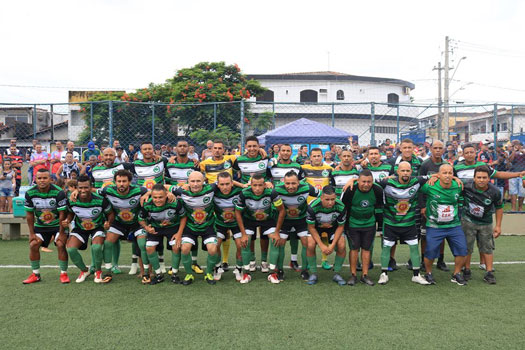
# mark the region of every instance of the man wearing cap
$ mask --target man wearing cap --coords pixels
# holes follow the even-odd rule
[[[97,156],[97,159],[100,155],[100,152],[97,148],[96,150],[95,144],[93,141],[89,141],[87,145],[88,149],[83,151],[82,156],[82,163],[84,163],[88,161],[90,156],[93,155]],[[68,144],[69,146],[69,141]]]

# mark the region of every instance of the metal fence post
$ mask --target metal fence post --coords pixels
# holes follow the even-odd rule
[[[398,103],[397,108],[397,113],[396,117],[397,127],[397,142],[399,145],[400,139],[400,108]]]
[[[240,140],[241,144],[241,148],[240,153],[242,154],[244,153],[245,133],[244,111],[244,100],[241,100],[240,103],[240,126],[241,136]]]
[[[497,141],[497,134],[498,118],[498,114],[497,116],[498,110],[497,103],[494,104],[493,116],[493,120],[494,136],[494,149],[496,149]]]
[[[113,101],[110,100],[109,103],[108,107],[109,111],[109,133],[109,144],[112,145],[113,143]]]
[[[375,146],[375,104],[373,101],[371,104],[371,137],[370,144],[373,146]]]
[[[94,110],[94,104],[92,101],[90,104],[90,141],[94,140],[93,139],[93,128]]]
[[[275,129],[275,102],[272,102],[272,129]]]
[[[218,104],[214,103],[213,108],[213,118],[214,116],[213,123],[213,129],[216,130],[217,124],[217,105]]]
[[[514,105],[511,105],[511,119],[510,132],[510,136],[513,136],[514,134]]]
[[[52,103],[50,106],[50,120],[51,128],[50,132],[51,136],[50,138],[53,142],[55,140],[54,133],[54,107]]]
[[[37,129],[37,109],[36,111],[37,106],[35,103],[33,106],[32,124],[33,122],[33,139],[36,139]]]
[[[331,126],[334,127],[335,125],[335,107],[334,103],[332,103],[331,114]]]
[[[155,104],[153,101],[151,105],[152,113],[152,136],[151,141],[154,146],[155,144]]]

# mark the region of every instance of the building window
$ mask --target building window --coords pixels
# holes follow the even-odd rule
[[[338,90],[336,93],[336,99],[339,100],[344,100],[344,91],[342,90]]]
[[[378,134],[396,134],[397,132],[397,128],[395,127],[380,126],[376,126],[375,129],[375,133]],[[372,125],[370,128],[370,132],[372,132]]]
[[[304,90],[300,92],[300,102],[314,102],[314,103],[318,102],[318,96],[317,91],[313,90]]]
[[[273,102],[274,100],[274,93],[272,90],[268,90],[264,92],[263,93],[256,96],[256,101],[259,102]]]
[[[387,95],[388,108],[389,107],[396,107],[396,106],[399,102],[399,97],[398,95],[394,93],[391,93]]]

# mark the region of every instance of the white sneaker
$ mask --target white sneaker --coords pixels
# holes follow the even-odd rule
[[[479,267],[481,270],[486,270],[486,265],[484,264],[480,264]]]
[[[250,275],[247,273],[245,273],[242,278],[242,279],[239,280],[241,284],[246,284],[250,282],[251,280],[251,275]]]
[[[269,274],[267,279],[269,279],[267,280],[273,284],[279,284],[280,282],[276,273],[271,273],[273,274]]]
[[[270,272],[269,271],[269,265],[266,261],[262,261],[264,262],[261,262],[261,272],[266,273]]]
[[[164,274],[166,273],[166,269],[165,262],[160,262],[160,265],[161,273]]]
[[[417,276],[413,276],[411,280],[412,282],[417,283],[421,285],[428,285],[430,284],[424,277],[419,274]]]
[[[90,275],[89,270],[87,271],[81,271],[77,279],[76,278],[76,283],[80,283],[84,282],[86,278]]]
[[[215,281],[217,281],[221,280],[222,276],[222,272],[220,271],[224,271],[220,268],[215,267],[217,268],[214,269],[213,277]]]
[[[95,273],[94,282],[97,283],[102,283],[103,281],[102,275],[102,271],[96,271]]]
[[[255,272],[256,270],[256,261],[250,261],[249,267],[249,271],[251,272]]]
[[[137,274],[138,270],[138,263],[132,263],[131,266],[130,270],[128,274],[131,275],[133,275]]]
[[[233,269],[233,274],[234,274],[237,281],[241,281],[242,279],[243,278],[241,269],[237,268]]]
[[[384,272],[383,273],[382,272],[378,281],[378,284],[384,285],[388,283],[389,279],[388,275]]]

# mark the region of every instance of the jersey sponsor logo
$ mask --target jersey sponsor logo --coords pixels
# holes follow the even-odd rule
[[[287,215],[288,217],[295,218],[299,216],[300,212],[300,210],[296,207],[288,207],[287,209],[286,207]]]
[[[134,218],[134,214],[130,210],[126,209],[119,211],[119,217],[124,221],[132,221]]]
[[[405,200],[399,200],[397,204],[394,206],[396,210],[396,215],[398,215],[403,216],[407,214],[411,206],[410,202]]]
[[[222,214],[222,218],[225,223],[230,223],[235,221],[234,209],[232,208],[227,208],[223,210]]]
[[[448,222],[453,221],[454,217],[454,209],[452,205],[448,205],[438,204],[437,207],[437,212],[438,216],[437,221],[440,222]]]
[[[263,210],[256,210],[254,214],[254,218],[258,221],[264,221],[268,217],[267,213]]]
[[[54,213],[50,211],[43,211],[39,217],[40,221],[41,221],[46,224],[48,224],[54,221],[56,217]]]
[[[192,217],[197,224],[202,224],[206,221],[207,213],[204,208],[195,208],[192,213]]]
[[[89,231],[94,229],[95,227],[95,226],[94,222],[90,219],[84,219],[81,221],[81,225],[84,230]]]
[[[33,205],[36,209],[41,210],[48,209],[52,209],[50,210],[56,209],[56,199],[54,198],[32,198]]]
[[[151,190],[156,183],[155,179],[153,178],[146,178],[143,184],[143,186],[147,188],[149,190]]]
[[[469,204],[469,211],[471,215],[478,218],[482,218],[484,214],[484,209],[483,207],[471,202]]]
[[[114,207],[118,209],[132,209],[136,207],[139,203],[139,195],[131,197],[132,198],[120,198],[116,196],[107,193],[106,197],[112,205]]]

